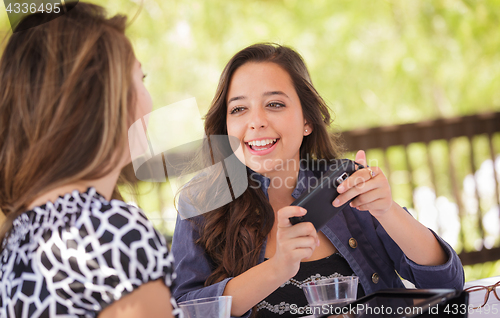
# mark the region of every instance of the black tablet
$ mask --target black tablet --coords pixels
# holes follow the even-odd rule
[[[383,317],[393,318],[430,317],[467,317],[467,310],[461,311],[456,309],[462,307],[467,308],[468,302],[468,293],[461,291],[457,291],[453,289],[389,289],[379,291],[361,298],[350,304],[342,307],[337,307],[325,305],[318,307],[310,307],[317,312],[304,312],[312,317],[334,318],[345,317],[360,318]]]

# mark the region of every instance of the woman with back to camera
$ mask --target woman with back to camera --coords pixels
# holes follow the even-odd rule
[[[463,269],[457,255],[449,245],[433,232],[422,225],[392,200],[391,192],[387,178],[379,168],[359,169],[339,187],[339,201],[331,203],[337,207],[357,196],[354,200],[317,232],[312,224],[307,222],[292,225],[288,218],[303,215],[309,212],[290,204],[302,194],[315,176],[312,170],[315,162],[332,160],[340,157],[338,140],[326,131],[331,121],[328,108],[314,88],[302,58],[290,48],[273,44],[257,44],[239,51],[227,64],[221,76],[215,97],[205,119],[205,135],[229,135],[238,138],[242,157],[247,167],[249,186],[243,194],[228,204],[209,212],[187,219],[178,218],[174,234],[172,250],[177,263],[177,279],[173,294],[178,301],[221,295],[232,295],[232,316],[255,317],[297,317],[291,314],[291,306],[301,307],[308,305],[300,284],[319,278],[354,275],[359,276],[358,296],[372,293],[380,289],[405,287],[397,273],[420,288],[444,287],[462,289],[464,281]],[[178,208],[180,216],[200,214],[192,203],[204,196],[203,187],[192,187],[199,182],[204,183],[202,175],[189,182],[180,193]],[[355,161],[366,166],[364,151],[358,151]]]
[[[125,34],[126,17],[118,15],[107,19],[103,7],[81,2],[77,4],[66,2],[68,12],[64,14],[34,14],[26,17],[18,24],[19,31],[12,34],[5,47],[0,63],[0,208],[7,217],[1,228],[0,275],[0,317],[172,317],[178,310],[169,290],[172,280],[172,258],[167,249],[163,236],[155,231],[141,210],[113,198],[117,196],[116,183],[121,170],[130,160],[127,132],[132,123],[152,110],[151,98],[143,83],[144,75]]]

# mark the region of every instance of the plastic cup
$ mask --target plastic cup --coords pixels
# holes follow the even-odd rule
[[[205,318],[209,317],[218,318],[230,318],[232,296],[218,296],[216,297],[201,298],[199,299],[191,300],[178,303],[179,306],[183,312],[185,318]]]
[[[358,283],[358,276],[345,276],[341,277],[338,277],[320,280],[301,285],[309,305],[313,308],[313,312],[319,308],[319,313],[325,305],[329,308],[343,306],[356,300]]]

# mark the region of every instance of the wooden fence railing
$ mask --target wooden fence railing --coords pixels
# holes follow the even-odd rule
[[[430,175],[430,183],[437,196],[444,195],[450,197],[450,201],[456,204],[460,221],[459,242],[462,247],[459,255],[464,265],[500,260],[500,233],[495,233],[494,245],[485,247],[485,232],[483,218],[488,207],[499,210],[500,204],[500,195],[496,163],[500,165],[499,149],[500,133],[500,112],[454,118],[442,119],[408,124],[347,131],[342,133],[349,151],[355,151],[359,149],[370,151],[376,149],[382,152],[382,162],[384,172],[390,181],[394,182],[390,175],[394,172],[394,162],[390,162],[388,152],[392,149],[399,149],[403,154],[398,158],[403,158],[403,163],[399,162],[398,172],[404,167],[407,183],[410,189],[409,193],[414,194],[418,184],[415,166],[415,161],[424,162]],[[494,186],[494,197],[493,202],[484,202],[486,198],[480,197],[477,173],[479,164],[488,159],[492,161]],[[472,213],[470,203],[466,210],[463,201],[464,170],[473,177],[475,202]],[[425,152],[425,158],[415,158],[411,150],[414,145],[419,145],[421,155]],[[440,156],[432,155],[432,148],[434,143],[438,143],[441,149]],[[475,242],[470,243],[471,237]],[[476,247],[470,249],[471,244]],[[446,177],[440,178],[444,173]],[[411,201],[415,200],[412,195]]]

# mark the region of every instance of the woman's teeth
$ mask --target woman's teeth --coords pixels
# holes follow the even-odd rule
[[[253,141],[248,142],[248,145],[254,150],[260,151],[268,149],[275,143],[277,139],[267,139],[263,140],[259,140]]]
[[[277,139],[267,139],[265,140],[261,140],[251,141],[247,143],[251,146],[264,146],[268,144],[270,144],[276,142]]]

